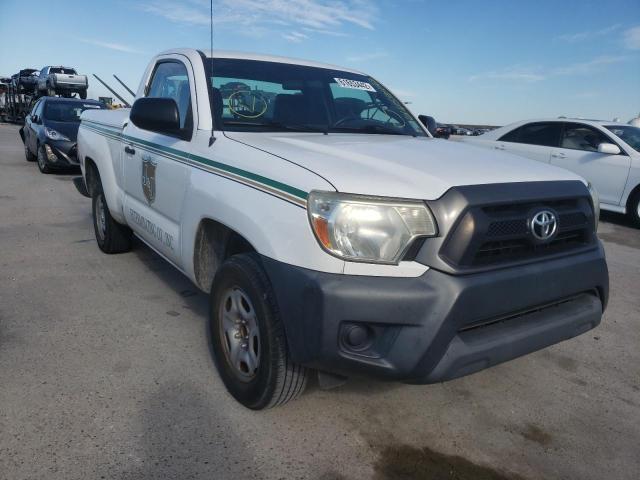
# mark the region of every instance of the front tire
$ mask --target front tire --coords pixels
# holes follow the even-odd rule
[[[256,254],[243,254],[233,256],[224,262],[217,273],[212,286],[210,298],[210,335],[214,359],[220,375],[228,391],[235,399],[248,408],[258,410],[282,405],[300,396],[306,387],[308,372],[306,368],[291,361],[284,329],[279,313],[273,290]]]
[[[87,97],[87,91],[85,90],[83,90],[79,92],[79,98],[85,100]]]
[[[127,252],[131,250],[132,240],[132,232],[130,228],[115,221],[110,213],[101,185],[97,185],[94,189],[92,200],[93,219],[95,236],[100,250],[108,254],[113,254]]]
[[[48,161],[47,156],[44,145],[38,145],[37,150],[37,162],[40,172],[44,174],[48,174],[52,172],[51,168]]]

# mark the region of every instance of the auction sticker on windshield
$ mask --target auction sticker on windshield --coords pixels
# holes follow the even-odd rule
[[[372,85],[366,82],[354,80],[338,78],[333,78],[341,87],[355,89],[363,90],[372,92],[376,92]]]

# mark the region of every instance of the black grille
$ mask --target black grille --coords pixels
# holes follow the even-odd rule
[[[484,267],[528,260],[551,255],[567,253],[577,249],[588,247],[594,243],[592,210],[588,198],[573,198],[558,200],[545,200],[489,206],[471,206],[463,215],[461,220],[447,238],[440,253],[443,258],[457,267],[472,268]],[[545,242],[537,240],[530,231],[529,224],[531,218],[540,210],[550,210],[556,214],[557,222],[557,232],[551,240]]]

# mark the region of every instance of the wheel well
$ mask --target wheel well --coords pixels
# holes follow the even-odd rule
[[[88,192],[90,196],[94,196],[93,195],[94,188],[98,185],[100,181],[100,177],[98,169],[94,161],[91,158],[87,157],[85,159],[85,181]]]
[[[629,212],[630,208],[632,208],[631,202],[635,199],[636,195],[640,194],[640,184],[639,184],[632,190],[628,196],[627,200],[626,205],[627,212]]]
[[[216,272],[222,262],[231,256],[242,253],[255,252],[255,248],[241,235],[223,224],[211,219],[203,219],[199,224],[195,239],[194,252],[194,273],[197,284],[203,291],[209,292]]]

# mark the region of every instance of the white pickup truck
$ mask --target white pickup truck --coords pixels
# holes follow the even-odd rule
[[[77,140],[86,194],[92,197],[95,232],[99,248],[106,253],[126,252],[134,234],[210,295],[210,338],[218,372],[231,394],[246,407],[259,409],[282,404],[302,394],[311,371],[318,371],[321,386],[333,386],[356,374],[419,384],[439,382],[466,375],[584,333],[598,325],[608,300],[608,273],[603,249],[596,235],[597,213],[587,182],[565,170],[501,153],[432,138],[405,106],[374,78],[350,69],[279,57],[179,49],[157,55],[144,72],[132,110],[84,111]]]

